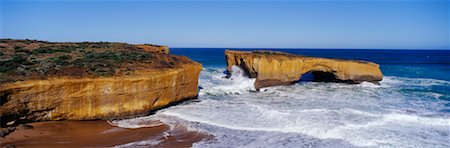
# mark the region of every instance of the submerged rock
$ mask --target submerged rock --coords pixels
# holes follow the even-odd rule
[[[202,65],[182,56],[168,55],[168,48],[160,45],[151,52],[148,44],[144,49],[141,45],[133,45],[122,43],[91,42],[77,43],[54,43],[41,41],[21,40],[0,40],[1,61],[0,68],[0,121],[2,127],[9,123],[19,124],[25,122],[52,120],[83,120],[106,119],[139,116],[147,114],[151,111],[182,100],[196,97],[198,90],[198,78]],[[18,71],[19,67],[27,70],[23,72]],[[162,51],[155,50],[160,47],[164,47]]]
[[[246,51],[226,50],[225,54],[227,65],[227,70],[231,72],[233,64],[242,68],[250,78],[256,78],[255,85],[254,83],[256,89],[271,86],[292,84],[300,80],[301,76],[311,72],[313,76],[313,81],[337,82],[352,83],[360,83],[364,81],[375,83],[381,81],[383,76],[379,67],[379,65],[371,62],[361,61],[324,58],[309,57],[281,52],[269,51]]]

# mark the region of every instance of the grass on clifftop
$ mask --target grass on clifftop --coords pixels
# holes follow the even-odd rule
[[[148,52],[134,45],[122,43],[96,42],[66,43],[55,43],[43,41],[29,40],[22,40],[0,39],[0,83],[14,81],[30,79],[42,79],[51,76],[92,77],[102,76],[125,75],[129,75],[135,70],[149,68],[166,68],[175,67],[177,62],[186,61],[186,58]]]

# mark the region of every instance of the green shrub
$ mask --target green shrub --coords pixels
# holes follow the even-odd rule
[[[22,65],[28,65],[32,64],[26,59],[20,55],[16,55],[18,54],[14,55],[13,55],[12,59],[0,63],[0,71],[1,73],[5,73],[15,69],[21,66]]]
[[[20,47],[16,47],[14,51],[16,53],[21,52],[25,53],[29,53],[30,51],[27,50]]]
[[[111,46],[111,44],[107,42],[97,42],[99,43],[94,43],[89,46],[92,48],[110,48]]]
[[[41,47],[32,51],[33,54],[38,54],[49,53],[60,52],[59,50],[57,51],[53,49],[50,47]]]
[[[16,55],[18,54],[12,56],[14,57],[10,60],[11,62],[22,63],[26,61],[26,59],[20,55]]]
[[[65,47],[56,47],[58,48],[52,47],[41,47],[32,51],[33,54],[39,54],[48,53],[50,54],[60,52],[68,53],[73,51],[76,50],[76,47],[72,46],[69,46]]]
[[[55,64],[56,65],[68,65],[70,60],[71,60],[71,57],[68,55],[61,55],[63,56],[48,58],[47,60],[50,62]]]
[[[105,63],[97,63],[91,64],[89,65],[89,69],[97,75],[104,76],[110,76],[114,74],[116,69],[117,69],[116,65],[112,64],[114,63],[109,63],[107,62]]]
[[[120,62],[124,60],[121,54],[121,53],[114,52],[110,51],[107,51],[103,52],[89,52],[85,54],[85,58],[87,61],[96,62],[100,62],[108,60],[117,61],[115,62]]]
[[[89,47],[89,42],[82,42],[77,44],[79,48],[80,48],[84,49]]]
[[[65,51],[66,52],[70,52],[74,51],[78,49],[76,46],[74,46],[68,45],[70,46],[65,46],[58,48]]]
[[[138,52],[129,52],[131,53],[126,53],[125,59],[126,58],[128,60],[132,61],[136,61],[143,62],[151,59],[152,58],[152,54],[148,53]]]

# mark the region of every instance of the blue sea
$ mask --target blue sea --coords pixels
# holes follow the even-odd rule
[[[118,126],[131,128],[148,126],[149,122],[141,121],[161,121],[171,126],[175,129],[181,125],[189,130],[201,132],[213,135],[213,137],[194,144],[193,147],[415,147],[446,148],[450,147],[450,50],[370,50],[330,49],[269,49],[308,56],[361,60],[371,61],[379,64],[384,77],[379,85],[370,83],[352,84],[316,82],[300,82],[294,85],[269,87],[263,89],[259,92],[254,92],[253,84],[255,80],[236,73],[229,79],[224,77],[225,65],[224,48],[172,48],[170,53],[185,56],[203,64],[203,69],[200,75],[199,84],[200,88],[198,99],[187,102],[161,110],[150,116],[123,120],[114,121]],[[158,141],[151,140],[127,144],[135,146],[158,143]],[[238,49],[242,50],[256,50],[254,49]]]

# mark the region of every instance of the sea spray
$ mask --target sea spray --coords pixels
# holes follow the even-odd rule
[[[206,70],[202,70],[201,75],[205,78],[200,78],[199,86],[202,88],[199,93],[199,95],[211,95],[234,94],[240,94],[247,93],[250,91],[255,91],[254,83],[256,79],[248,77],[244,70],[237,65],[232,66],[231,77],[227,79],[224,74],[220,73],[220,71],[224,71],[224,69]]]
[[[182,124],[193,130],[205,131],[215,136],[213,140],[204,141],[194,144],[194,147],[254,147],[264,145],[270,147],[351,147],[355,146],[394,147],[450,147],[448,142],[450,125],[449,102],[447,93],[432,90],[436,88],[449,88],[450,84],[448,81],[430,79],[395,77],[386,76],[379,86],[365,83],[356,85],[337,83],[304,82],[289,86],[268,87],[263,91],[255,93],[247,92],[252,86],[241,88],[235,81],[250,81],[251,79],[244,77],[240,77],[233,79],[224,78],[223,69],[206,69],[201,72],[200,84],[203,88],[199,94],[199,101],[185,103],[159,111],[154,115],[138,119],[136,122],[125,122],[129,127],[147,126],[140,120],[158,120],[170,125]],[[410,92],[411,89],[417,89],[422,91]],[[241,95],[235,95],[236,91]],[[234,76],[243,76],[235,74]]]

